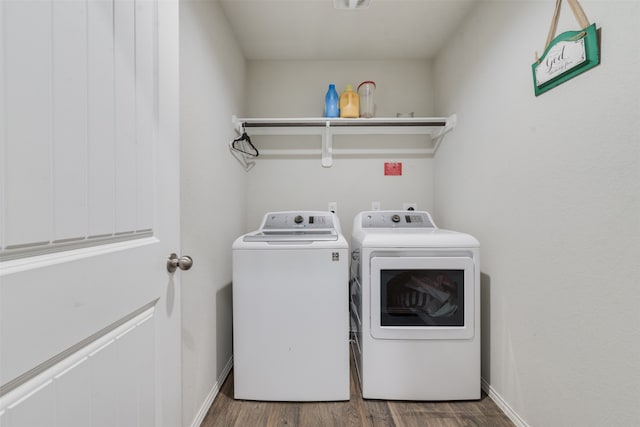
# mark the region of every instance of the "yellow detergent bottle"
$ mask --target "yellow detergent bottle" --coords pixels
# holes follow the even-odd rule
[[[359,98],[358,94],[354,91],[352,85],[347,85],[345,91],[341,94],[339,102],[340,110],[340,117],[345,118],[359,118]]]

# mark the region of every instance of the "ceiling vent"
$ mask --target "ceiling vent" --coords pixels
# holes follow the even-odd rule
[[[339,9],[361,9],[368,8],[370,4],[371,0],[333,0],[334,4],[334,8]]]

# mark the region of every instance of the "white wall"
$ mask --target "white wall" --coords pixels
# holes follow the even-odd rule
[[[246,208],[246,173],[229,154],[227,143],[236,136],[231,123],[231,115],[242,110],[243,91],[245,75],[245,62],[217,2],[181,0],[180,5],[181,136],[182,254],[193,256],[194,266],[190,271],[182,273],[183,332],[183,426],[192,425],[202,418],[219,386],[232,355],[231,276],[231,245],[234,239],[245,231],[245,217],[241,214]]]
[[[431,209],[433,198],[433,159],[413,156],[373,156],[364,154],[353,157],[335,157],[333,168],[322,168],[319,156],[299,158],[261,157],[248,175],[248,227],[255,230],[265,212],[280,210],[326,210],[330,201],[338,202],[338,211],[344,234],[349,237],[353,218],[358,211],[371,209],[371,201],[380,201],[383,209],[400,209],[403,202],[417,202],[420,209]],[[348,83],[356,86],[364,80],[374,80],[377,85],[375,99],[377,116],[395,116],[397,112],[414,112],[416,116],[434,116],[431,62],[424,60],[404,61],[248,61],[246,113],[250,117],[319,117],[323,115],[324,99],[329,83],[334,83],[340,94]],[[378,146],[383,148],[404,147],[425,147],[427,137],[401,136],[334,136],[334,148]],[[283,142],[293,147],[320,147],[320,137],[263,137],[255,136],[251,138],[259,149],[270,148]],[[390,161],[403,161],[403,176],[384,176],[384,163]]]
[[[538,97],[534,97],[531,70],[535,50],[542,53],[554,2],[526,1],[482,1],[436,59],[434,67],[438,110],[458,112],[458,127],[448,135],[436,156],[435,191],[436,218],[441,225],[475,234],[482,244],[483,378],[529,426],[628,426],[640,424],[640,194],[640,37],[636,34],[640,15],[639,1],[580,1],[590,20],[602,28],[602,65]],[[559,33],[577,26],[565,1]]]

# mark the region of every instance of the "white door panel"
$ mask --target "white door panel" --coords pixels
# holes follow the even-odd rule
[[[8,407],[6,416],[7,422],[6,427],[39,426],[45,426],[50,425],[55,418],[55,396],[53,382],[48,381],[37,388],[36,388],[19,400]]]
[[[88,97],[87,156],[88,189],[87,194],[88,202],[88,236],[110,235],[114,233],[115,215],[114,203],[115,199],[115,168],[110,166],[115,164],[115,152],[114,148],[115,136],[114,122],[115,118],[114,67],[110,66],[114,59],[113,6],[111,1],[103,0],[92,0],[87,4],[88,52],[88,85],[91,89],[91,96]]]
[[[50,2],[29,2],[8,1],[0,3],[3,29],[2,34],[4,50],[1,55],[4,93],[0,116],[4,117],[2,168],[5,172],[0,179],[4,179],[3,222],[3,248],[28,243],[49,241],[51,237],[50,210],[50,127],[51,116],[50,112],[51,96],[50,66],[51,6]]]
[[[5,0],[0,3],[0,119],[0,359],[0,426],[5,427],[34,426],[175,426],[180,424],[180,312],[179,275],[166,272],[167,254],[179,251],[178,0]]]
[[[56,420],[59,425],[64,425],[70,427],[80,427],[91,425],[91,394],[86,391],[90,389],[90,381],[91,367],[86,356],[55,377],[54,386],[56,395],[58,399],[56,406]]]
[[[5,414],[3,426],[122,426],[143,426],[162,425],[155,422],[154,405],[154,394],[147,391],[154,389],[154,383],[146,382],[155,378],[154,354],[155,350],[154,332],[155,308],[149,308],[135,317],[80,349],[47,369],[43,370],[2,397]],[[33,413],[41,410],[46,418],[35,418]]]
[[[158,291],[159,285],[138,274],[135,270],[158,271],[162,273],[164,253],[156,250],[157,260],[147,256],[152,247],[160,245],[155,238],[78,250],[63,254],[39,256],[41,265],[52,264],[40,267],[30,262],[25,266],[23,260],[6,262],[3,267],[2,286],[2,297],[0,301],[0,318],[2,322],[2,363],[0,367],[0,383],[5,384],[37,365],[45,362],[98,332],[115,324],[137,310],[155,302],[160,296]]]
[[[136,150],[135,157],[137,161],[136,168],[136,217],[135,230],[147,230],[153,227],[154,219],[153,204],[154,164],[147,160],[153,158],[155,137],[154,126],[155,110],[147,107],[156,104],[154,54],[154,19],[144,19],[136,23],[135,29],[136,51],[136,109],[135,113],[136,121]],[[144,16],[152,18],[154,10],[153,2],[147,1],[137,1],[135,11],[136,17]],[[141,49],[141,45],[147,47]]]
[[[115,176],[116,180],[115,221],[115,228],[119,231],[135,230],[136,219],[131,208],[136,206],[136,188],[135,184],[136,168],[135,134],[136,130],[135,115],[136,115],[135,100],[136,91],[135,84],[135,75],[131,72],[135,51],[135,33],[134,16],[135,10],[133,2],[125,2],[115,1],[114,7],[115,22],[119,23],[115,28],[115,79],[117,83],[115,90]]]
[[[53,224],[52,241],[82,238],[87,235],[87,120],[87,50],[86,3],[67,0],[56,0],[52,5],[51,67],[52,71],[51,138],[52,192]]]
[[[6,139],[0,164],[7,173],[3,175],[3,232],[0,236],[0,245],[5,251],[20,248],[40,247],[53,243],[75,241],[147,231],[154,227],[154,176],[156,157],[158,102],[158,68],[156,2],[151,0],[32,1],[6,0],[0,6],[6,28],[1,35],[5,41],[2,55],[4,96],[1,103]]]

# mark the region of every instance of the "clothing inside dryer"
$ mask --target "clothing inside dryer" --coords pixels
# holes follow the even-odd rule
[[[433,270],[429,269],[413,270],[382,270],[380,279],[381,289],[381,326],[464,326],[464,270]]]

